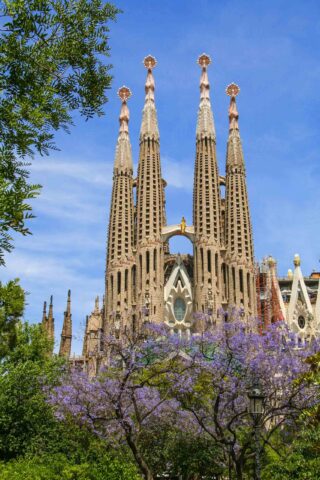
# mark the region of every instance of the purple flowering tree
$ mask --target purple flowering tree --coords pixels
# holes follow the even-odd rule
[[[145,326],[143,335],[125,335],[120,339],[111,336],[104,339],[109,358],[108,366],[102,369],[96,378],[91,379],[83,372],[73,371],[63,380],[62,385],[50,393],[50,401],[56,408],[56,415],[62,420],[71,415],[78,423],[85,425],[108,443],[115,446],[125,442],[130,449],[140,471],[146,480],[153,480],[153,474],[140,445],[140,438],[144,431],[155,424],[175,422],[180,407],[174,397],[173,392],[179,376],[192,365],[191,357],[187,357],[181,353],[186,348],[183,340],[168,336],[168,330],[163,326]],[[194,424],[192,416],[183,411],[180,418],[184,417],[184,426],[186,429],[188,424],[187,417]],[[186,357],[188,362],[180,361]]]
[[[301,375],[309,369],[305,360],[308,355],[317,349],[316,345],[302,349],[297,348],[295,340],[283,324],[274,325],[259,335],[259,327],[250,332],[242,322],[226,323],[218,329],[207,331],[200,336],[192,338],[193,349],[196,353],[193,359],[194,368],[184,371],[177,384],[175,397],[180,404],[180,408],[192,414],[194,418],[205,434],[209,436],[215,444],[220,446],[223,452],[225,467],[236,472],[236,479],[241,480],[248,460],[255,457],[255,443],[261,452],[267,445],[275,450],[273,439],[277,431],[286,424],[295,422],[303,410],[313,405],[317,398],[315,389],[302,380]],[[248,395],[257,382],[263,394],[264,402],[262,414],[254,418],[249,414],[249,400]],[[258,430],[260,438],[254,438]]]
[[[273,440],[276,431],[289,422],[295,422],[302,410],[315,403],[315,389],[300,378],[309,369],[308,364],[304,361],[312,349],[298,349],[293,339],[283,325],[275,325],[260,335],[257,328],[250,332],[242,323],[224,323],[220,328],[210,325],[207,331],[188,339],[171,336],[164,326],[144,326],[143,335],[126,335],[119,339],[109,337],[104,340],[109,356],[109,363],[96,378],[90,379],[83,373],[73,371],[64,379],[63,384],[51,393],[50,400],[55,406],[57,414],[62,419],[70,415],[78,422],[87,426],[108,443],[117,444],[125,442],[130,449],[140,471],[146,480],[153,480],[155,474],[148,463],[141,441],[149,430],[172,424],[186,434],[196,431],[212,441],[219,453],[219,462],[225,470],[235,471],[237,480],[242,480],[244,470],[254,455],[254,435],[257,429],[248,411],[248,393],[257,380],[264,395],[264,409],[259,421],[259,442],[261,451],[267,445],[274,449]]]

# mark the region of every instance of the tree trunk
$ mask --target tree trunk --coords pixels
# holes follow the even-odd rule
[[[242,473],[242,462],[235,461],[237,462],[235,462],[236,472],[236,479],[238,480],[242,480],[243,476]]]
[[[126,434],[127,443],[131,450],[138,466],[145,479],[146,480],[154,480],[154,479],[153,475],[145,461],[141,455],[138,449],[136,444],[132,438],[130,434]]]

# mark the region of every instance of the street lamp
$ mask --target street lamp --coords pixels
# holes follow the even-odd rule
[[[260,448],[259,437],[260,423],[264,408],[264,401],[265,397],[258,383],[255,383],[252,387],[251,391],[248,393],[249,401],[249,412],[252,417],[254,422],[255,444],[255,465],[254,480],[261,480],[260,455]]]

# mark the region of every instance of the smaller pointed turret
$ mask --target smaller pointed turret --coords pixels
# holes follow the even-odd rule
[[[87,314],[86,318],[86,322],[84,334],[83,348],[82,353],[83,356],[86,357],[88,352],[87,351],[87,347],[88,343],[87,339],[88,331],[88,325],[89,317]]]
[[[72,330],[72,326],[71,303],[71,290],[68,291],[67,306],[66,310],[64,313],[64,319],[62,331],[61,336],[61,340],[60,344],[59,355],[64,357],[69,358],[71,353]]]
[[[53,297],[51,294],[50,300],[48,316],[47,321],[47,329],[48,337],[50,340],[54,340],[54,326],[53,307]]]
[[[43,310],[42,321],[42,325],[44,329],[47,329],[47,322],[48,320],[46,312],[47,308],[47,303],[48,302],[44,301]]]

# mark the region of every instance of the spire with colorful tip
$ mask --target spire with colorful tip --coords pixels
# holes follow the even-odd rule
[[[129,130],[128,126],[130,117],[129,110],[127,104],[128,99],[131,97],[131,92],[129,88],[123,85],[118,91],[118,95],[122,102],[121,107],[120,113],[119,120],[120,125],[115,157],[114,168],[115,171],[127,171],[132,172],[133,168],[131,145],[129,135]]]
[[[165,224],[164,182],[162,178],[160,155],[159,134],[154,95],[155,86],[153,74],[153,70],[157,62],[153,56],[149,55],[144,58],[143,64],[147,70],[147,77],[145,87],[145,97],[140,134],[140,147],[137,182],[136,223],[136,235],[137,261],[139,258],[139,268],[137,265],[137,285],[141,285],[137,298],[137,311],[142,312],[147,311],[146,304],[146,299],[151,298],[153,307],[149,311],[149,321],[163,322],[164,280],[162,233],[162,229]],[[140,313],[140,325],[142,322],[142,313]]]
[[[197,63],[201,66],[200,91],[200,101],[196,132],[196,151],[194,181],[193,208],[193,221],[195,232],[195,241],[194,274],[195,278],[194,301],[196,311],[209,312],[211,316],[221,305],[221,295],[217,288],[211,287],[217,285],[220,268],[218,262],[221,246],[221,215],[220,211],[221,207],[219,177],[216,150],[216,140],[214,124],[209,92],[210,88],[207,72],[207,68],[211,62],[209,55],[203,54],[198,57]]]
[[[133,167],[132,156],[128,125],[129,123],[129,110],[127,105],[128,99],[132,96],[129,87],[123,86],[118,91],[118,95],[121,101],[121,107],[119,119],[120,125],[115,157],[112,196],[109,219],[108,242],[108,246],[106,266],[106,273],[105,294],[108,299],[108,303],[103,313],[102,323],[105,332],[109,331],[109,325],[112,321],[112,313],[118,304],[124,309],[126,304],[131,306],[131,286],[129,291],[127,282],[127,291],[122,288],[130,270],[130,280],[131,278],[131,268],[135,261],[133,253],[134,239],[134,211],[133,188]],[[100,316],[99,299],[97,299],[94,313],[99,314]]]
[[[240,90],[239,86],[234,83],[232,83],[226,88],[226,92],[229,97],[230,95],[229,117],[229,126],[230,130],[237,130],[239,129],[238,122],[239,114],[237,110],[236,100],[236,96],[239,94]]]
[[[236,98],[240,91],[239,86],[232,82],[226,89],[226,93],[230,98],[229,115],[229,134],[227,147],[226,166],[226,204],[225,223],[226,255],[226,262],[231,273],[229,276],[229,304],[241,309],[243,309],[247,318],[256,314],[255,276],[252,231],[246,181],[246,175],[244,159],[238,123],[239,114],[237,109]]]
[[[155,83],[153,75],[153,70],[157,63],[155,57],[149,55],[144,58],[143,63],[147,71],[147,76],[145,86],[145,102],[144,106],[140,134],[140,143],[143,139],[150,138],[159,141],[159,131],[158,127],[157,114],[155,104],[155,98],[154,94],[155,88]]]
[[[208,66],[211,64],[211,59],[209,55],[202,53],[198,58],[197,62],[200,66],[202,70],[200,80],[200,102],[198,114],[197,128],[196,130],[197,138],[209,137],[215,139],[216,136],[214,123],[210,100],[210,86],[207,71]]]

